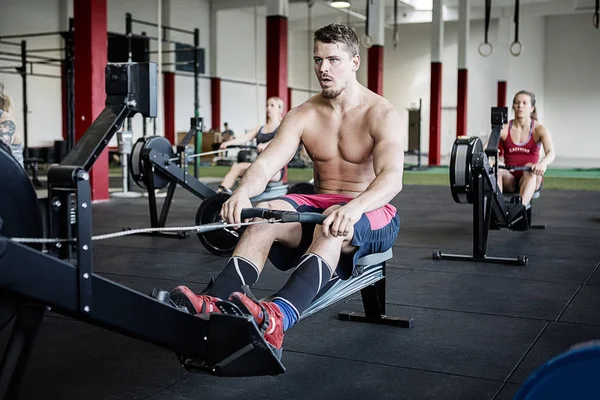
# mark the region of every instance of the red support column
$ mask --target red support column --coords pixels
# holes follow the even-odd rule
[[[498,81],[497,86],[497,106],[500,107],[506,107],[507,87],[507,82],[505,81]]]
[[[66,141],[68,140],[67,123],[68,113],[67,90],[67,80],[66,67],[66,63],[64,60],[61,64],[61,93],[62,115],[62,132],[63,140]]]
[[[436,166],[440,165],[441,159],[441,118],[442,96],[442,62],[431,62],[431,78],[430,101],[430,129],[429,152],[429,166]]]
[[[383,63],[384,49],[383,45],[374,45],[368,49],[368,80],[367,85],[369,89],[379,95],[383,96]]]
[[[175,72],[163,72],[163,90],[164,122],[164,126],[165,138],[169,140],[172,144],[176,144],[175,125]]]
[[[458,72],[457,104],[457,129],[456,133],[457,137],[462,136],[466,136],[467,132],[467,111],[468,77],[468,69],[459,69]]]
[[[270,15],[266,17],[266,66],[267,98],[276,96],[282,99],[288,105],[288,68],[287,64],[288,54],[288,18],[278,15]]]
[[[211,125],[213,130],[221,132],[221,79],[216,77],[212,77],[211,80]]]
[[[75,104],[75,130],[76,142],[80,139],[95,119],[104,108],[106,96],[105,91],[105,70],[107,63],[107,0],[78,0],[73,2],[74,6],[74,28],[77,33],[74,38],[75,66],[75,96],[77,100]],[[93,201],[109,200],[109,193],[108,148],[97,159],[90,173],[90,181]]]

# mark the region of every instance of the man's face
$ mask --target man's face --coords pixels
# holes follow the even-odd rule
[[[347,86],[349,82],[356,79],[356,72],[360,64],[360,59],[359,55],[351,56],[345,49],[343,45],[336,43],[325,43],[317,41],[314,46],[314,67],[317,78],[321,86],[323,97],[331,99],[340,95]]]

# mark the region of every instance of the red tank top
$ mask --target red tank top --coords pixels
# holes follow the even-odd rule
[[[500,142],[501,144],[505,164],[509,166],[523,166],[529,163],[536,164],[539,160],[540,144],[535,143],[533,132],[535,122],[532,120],[528,139],[523,143],[514,143],[511,136],[511,132],[513,121],[510,120],[508,132],[506,139]]]

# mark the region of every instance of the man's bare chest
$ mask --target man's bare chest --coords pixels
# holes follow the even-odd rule
[[[325,121],[321,124],[316,124],[305,129],[303,135],[303,142],[308,153],[314,161],[345,161],[353,163],[360,163],[372,157],[374,141],[368,130],[367,124],[357,123],[337,123],[329,121]]]

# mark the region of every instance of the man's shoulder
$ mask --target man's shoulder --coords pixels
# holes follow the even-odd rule
[[[286,115],[290,117],[305,117],[315,112],[319,105],[319,101],[314,97],[310,98],[303,103],[291,109]]]
[[[395,118],[400,117],[400,114],[394,105],[387,99],[374,93],[373,95],[368,97],[366,101],[366,113],[368,117],[380,122],[385,120],[389,118]]]

